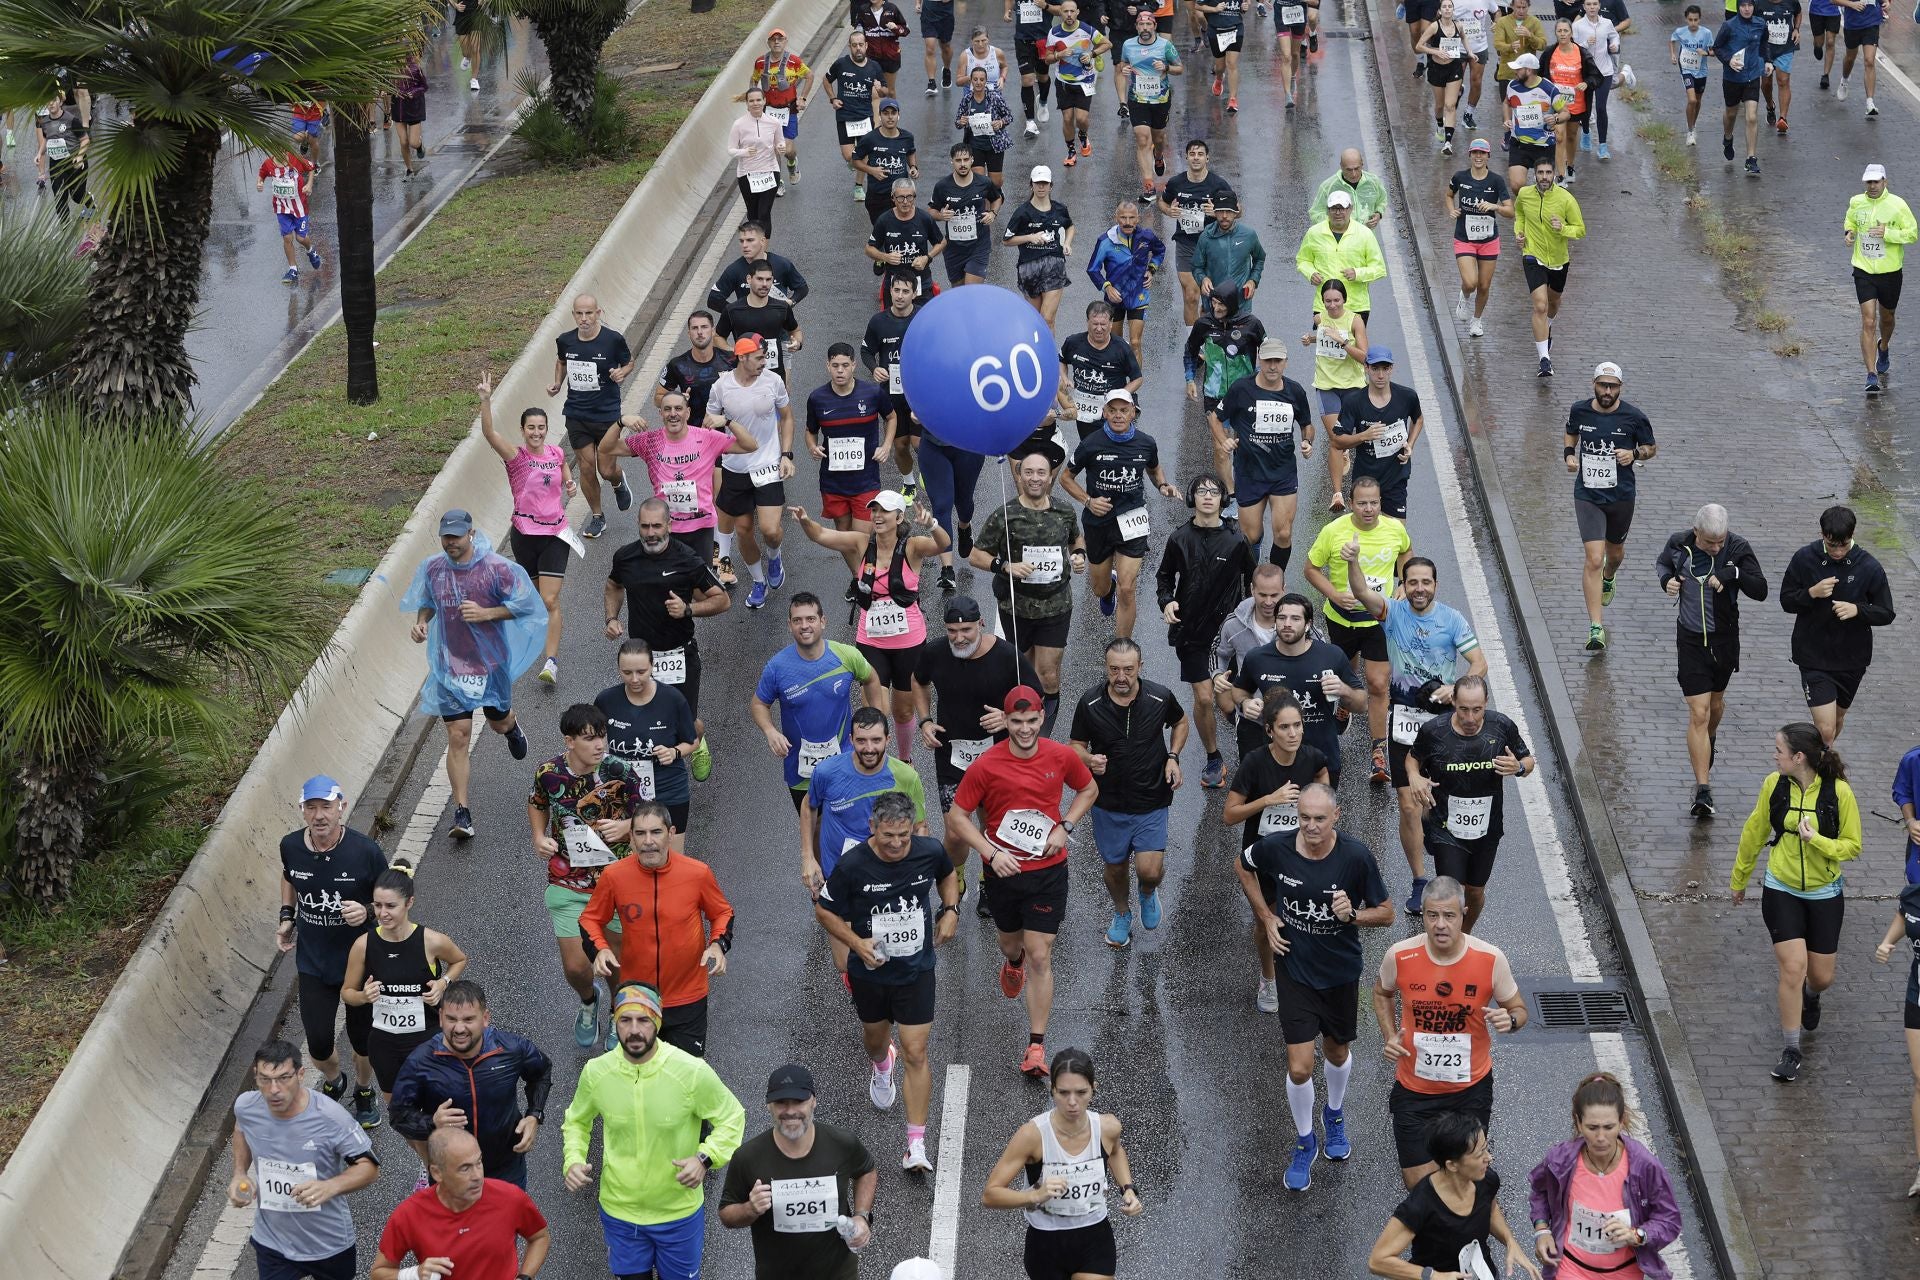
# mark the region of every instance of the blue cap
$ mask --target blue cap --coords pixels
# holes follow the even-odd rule
[[[895,98],[889,97],[881,99],[878,104],[877,109],[882,111],[891,109],[896,111],[900,110],[901,103]]]
[[[473,520],[469,512],[463,509],[452,509],[444,514],[439,525],[439,536],[464,536],[473,529]]]
[[[344,798],[344,790],[336,780],[326,775],[317,775],[308,779],[302,786],[301,797],[302,803],[321,800],[328,801],[336,801]]]
[[[1365,355],[1365,362],[1368,366],[1379,364],[1394,364],[1394,355],[1391,349],[1384,345],[1375,345],[1368,348]]]

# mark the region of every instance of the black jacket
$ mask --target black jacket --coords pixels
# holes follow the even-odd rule
[[[1655,564],[1662,592],[1676,579],[1679,583],[1677,626],[1683,640],[1705,643],[1708,636],[1716,647],[1738,646],[1738,597],[1743,594],[1757,601],[1766,599],[1768,585],[1757,559],[1746,539],[1730,531],[1721,550],[1713,555],[1695,549],[1694,530],[1688,529],[1671,534]],[[1708,577],[1719,579],[1723,589],[1716,592],[1705,582]]]
[[[1800,548],[1793,556],[1782,579],[1780,601],[1785,611],[1796,616],[1791,641],[1791,660],[1796,666],[1817,671],[1864,671],[1871,663],[1873,647],[1871,627],[1891,625],[1896,616],[1891,590],[1882,566],[1871,554],[1855,545],[1842,560],[1832,560],[1819,540]],[[1857,605],[1858,615],[1847,621],[1836,618],[1830,605],[1839,600]],[[1830,599],[1811,596],[1810,589],[1829,576],[1837,579]]]
[[[483,1033],[480,1052],[469,1061],[446,1049],[443,1034],[437,1034],[411,1051],[396,1077],[389,1110],[393,1127],[405,1137],[425,1141],[433,1129],[433,1113],[448,1099],[467,1115],[467,1127],[480,1144],[485,1168],[492,1173],[514,1161],[515,1129],[523,1117],[518,1096],[520,1085],[525,1083],[526,1113],[544,1113],[551,1084],[551,1065],[545,1054],[528,1039],[490,1026]]]
[[[1174,531],[1164,548],[1157,576],[1157,601],[1163,612],[1168,603],[1179,603],[1179,619],[1169,627],[1169,642],[1177,646],[1211,645],[1225,619],[1249,593],[1252,575],[1256,566],[1252,549],[1235,521],[1223,521],[1219,527],[1205,528],[1191,521]]]
[[[748,293],[747,280],[752,263],[742,256],[735,259],[722,273],[710,288],[706,306],[717,315],[723,315],[729,305],[745,299]],[[774,283],[770,297],[796,308],[810,292],[808,282],[791,261],[770,251],[765,260],[773,267]]]

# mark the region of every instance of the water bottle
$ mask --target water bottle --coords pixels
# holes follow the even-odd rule
[[[864,1246],[854,1246],[852,1242],[856,1233],[856,1219],[850,1216],[841,1215],[834,1218],[834,1225],[839,1234],[850,1250],[856,1252]]]
[[[883,938],[872,938],[872,952],[877,962],[884,963],[888,957]]]

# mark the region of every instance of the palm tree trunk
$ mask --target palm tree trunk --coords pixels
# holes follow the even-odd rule
[[[380,396],[373,343],[377,316],[377,299],[372,205],[370,141],[361,109],[349,106],[335,109],[335,186],[339,244],[337,249],[343,322],[347,340],[347,399],[354,405],[374,404]]]
[[[109,227],[95,254],[88,298],[88,321],[72,371],[74,390],[98,417],[128,422],[183,421],[190,411],[196,377],[185,345],[200,294],[205,243],[210,229],[214,172],[222,144],[217,128],[190,133],[180,166],[155,180],[154,216],[149,220],[132,212]]]
[[[47,760],[31,754],[16,768],[15,781],[20,798],[15,830],[16,854],[14,877],[21,892],[36,903],[49,904],[65,898],[70,891],[75,868],[90,847],[89,816],[94,813],[103,777],[96,754],[84,751],[62,761]]]
[[[584,130],[592,107],[602,46],[622,20],[619,6],[609,6],[596,13],[584,13],[574,7],[554,6],[555,12],[536,6],[528,14],[529,21],[545,48],[549,64],[552,101],[563,117],[578,130]]]

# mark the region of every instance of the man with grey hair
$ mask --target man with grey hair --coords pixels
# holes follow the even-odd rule
[[[936,292],[929,265],[946,250],[946,235],[940,223],[917,205],[917,185],[910,178],[896,178],[890,185],[890,208],[876,216],[864,253],[874,264],[874,272],[883,279],[878,305],[887,306],[888,300],[884,283],[894,278],[913,281],[916,306],[924,304]]]
[[[1691,528],[1670,535],[1654,566],[1663,590],[1677,601],[1678,679],[1688,712],[1687,747],[1695,782],[1691,813],[1696,820],[1714,817],[1715,809],[1710,783],[1717,734],[1724,712],[1725,691],[1739,664],[1738,604],[1741,593],[1757,601],[1766,599],[1769,585],[1747,540],[1730,530],[1728,513],[1722,505],[1711,502],[1700,507]]]

